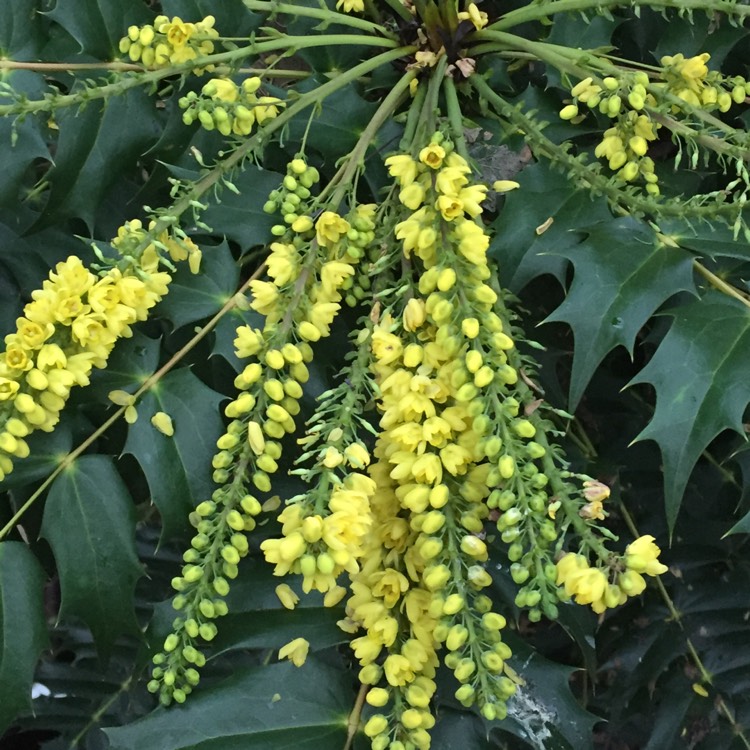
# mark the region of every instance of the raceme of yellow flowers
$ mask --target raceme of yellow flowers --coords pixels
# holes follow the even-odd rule
[[[40,289],[33,292],[16,324],[16,331],[5,337],[5,351],[0,356],[0,480],[12,471],[14,459],[28,456],[29,450],[25,438],[36,430],[53,431],[73,387],[88,385],[92,368],[106,368],[108,358],[118,339],[132,336],[132,324],[146,319],[150,311],[168,291],[170,274],[158,270],[160,257],[154,243],[144,243],[145,233],[137,220],[122,227],[112,244],[125,261],[96,274],[87,268],[78,257],[72,256],[58,264]],[[190,265],[197,273],[201,251],[187,238],[173,239],[162,233],[158,241],[176,261],[190,256]]]
[[[519,371],[526,364],[515,347],[516,327],[487,262],[488,237],[479,221],[488,187],[472,182],[470,166],[441,132],[420,149],[385,160],[397,189],[380,205],[353,205],[345,215],[320,205],[313,194],[319,175],[298,155],[263,209],[282,214],[266,264],[266,279],[252,281],[250,306],[265,317],[263,328],[238,327],[235,345],[238,356],[248,361],[234,382],[240,393],[225,409],[228,424],[213,461],[216,491],[190,515],[196,532],[174,585],[177,617],[159,655],[149,687],[166,704],[183,701],[198,683],[205,660],[200,644],[216,636],[216,620],[228,611],[224,599],[249,547],[247,535],[268,502],[288,437],[298,431],[301,401],[315,342],[327,336],[363,259],[392,256],[374,308],[360,320],[343,383],[322,394],[302,438],[294,471],[308,489],[284,501],[278,516],[280,535],[263,540],[260,549],[278,577],[299,576],[302,592],[321,591],[325,606],[335,606],[348,595],[342,628],[355,635],[351,643],[371,709],[363,728],[375,749],[429,748],[436,669],[442,661],[457,677],[456,698],[465,706],[477,705],[487,719],[503,718],[518,681],[506,663],[512,654],[501,635],[506,622],[484,591],[493,581],[487,566],[493,535],[505,543],[513,578],[521,586],[516,603],[534,619],[557,615],[557,603],[570,597],[601,612],[644,590],[644,576],[665,572],[652,537],[640,537],[621,556],[606,549],[596,531],[609,490],[590,478],[571,474],[548,438],[552,428]],[[310,646],[299,637],[281,649],[280,656],[302,666]],[[276,590],[283,607],[294,608],[300,595],[283,581]],[[562,530],[572,528],[578,539],[577,552],[564,553]],[[376,421],[362,416],[374,400]]]
[[[647,154],[650,144],[656,140],[663,125],[655,115],[662,114],[688,118],[695,107],[707,112],[715,111],[727,112],[733,104],[743,104],[750,93],[750,83],[740,76],[724,76],[717,71],[710,71],[706,64],[710,59],[709,53],[703,53],[687,59],[681,54],[661,57],[662,68],[652,81],[644,71],[621,73],[616,76],[607,76],[596,83],[591,76],[576,84],[570,91],[574,102],[565,106],[560,112],[560,118],[577,122],[582,119],[579,104],[585,104],[590,110],[596,110],[614,121],[613,126],[604,131],[602,141],[596,146],[595,157],[606,159],[609,167],[624,182],[630,183],[642,178],[647,192],[653,195],[659,195],[658,178],[654,171],[654,162]]]

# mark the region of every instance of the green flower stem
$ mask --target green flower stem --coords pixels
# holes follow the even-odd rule
[[[265,270],[263,263],[214,316],[179,350],[158,370],[148,378],[133,395],[135,401],[152,388],[167,374],[204,338],[213,330],[223,317],[237,305],[237,296],[242,294],[249,286],[250,282],[260,277]],[[125,414],[127,406],[123,406],[114,413],[93,433],[72,451],[61,458],[57,466],[52,472],[18,510],[0,531],[0,542],[4,539],[26,512],[51,484],[59,474],[71,467],[75,460],[93,444],[114,424]]]
[[[401,0],[385,0],[385,3],[400,17],[405,21],[410,22],[414,22],[414,16],[410,13]]]
[[[543,20],[557,13],[594,11],[599,12],[618,7],[629,8],[675,9],[681,11],[715,12],[743,18],[750,16],[750,6],[740,5],[733,0],[582,0],[554,0],[543,4],[529,4],[505,14],[501,19],[487,27],[490,30],[501,30],[514,27],[527,22]]]
[[[58,71],[67,72],[93,70],[103,70],[115,72],[129,72],[146,73],[150,71],[140,64],[118,62],[63,63],[23,62],[0,59],[0,70],[28,70],[38,72],[54,72]],[[217,66],[214,72],[222,74],[240,73],[260,76],[266,78],[289,78],[293,79],[309,77],[310,73],[298,70],[282,70],[270,68],[239,68],[223,66]]]
[[[244,5],[251,11],[259,11],[268,13],[272,15],[279,14],[316,18],[325,22],[325,26],[332,23],[352,27],[370,33],[376,33],[395,40],[397,36],[380,25],[358,17],[336,12],[326,8],[305,7],[298,4],[280,3],[267,0],[243,0]]]
[[[297,51],[306,48],[342,45],[365,45],[377,47],[393,48],[397,44],[393,40],[363,35],[337,35],[333,34],[302,37],[285,36],[265,42],[255,43],[230,51],[196,58],[188,62],[140,74],[112,83],[85,89],[74,94],[62,95],[49,95],[39,100],[21,100],[14,104],[0,106],[0,117],[17,114],[33,114],[38,112],[55,110],[121,94],[130,89],[145,85],[153,84],[165,78],[179,74],[185,74],[193,69],[233,62],[244,58],[281,50]],[[414,51],[413,48],[403,48],[399,55],[384,61],[378,55],[365,63],[365,74],[384,63]],[[336,80],[346,77],[352,70],[361,69],[361,64],[339,76]],[[373,65],[376,60],[380,61]]]
[[[443,82],[443,87],[449,121],[451,128],[451,135],[457,152],[466,160],[470,160],[468,149],[464,133],[464,125],[456,88],[454,80],[450,76],[446,76]]]
[[[683,218],[687,216],[708,219],[728,216],[733,219],[741,215],[742,205],[722,202],[705,203],[706,196],[700,196],[702,202],[690,202],[683,199],[671,200],[655,199],[618,186],[613,180],[571,154],[565,146],[559,146],[545,136],[540,125],[493,91],[482,77],[475,74],[469,80],[479,95],[488,101],[497,114],[523,132],[535,155],[546,157],[562,170],[579,178],[592,192],[604,195],[611,203],[634,215],[641,216],[658,216],[664,218]]]
[[[671,619],[676,623],[685,636],[685,642],[689,653],[701,677],[701,681],[707,685],[712,685],[713,680],[712,676],[703,663],[694,644],[688,635],[681,614],[675,605],[659,576],[655,576],[654,580],[657,588],[670,614]],[[731,725],[733,734],[741,739],[745,748],[750,750],[750,739],[745,735],[743,726],[738,724],[731,710],[721,695],[717,693],[715,701],[719,711]],[[631,534],[637,539],[640,535],[632,517],[622,501],[620,501],[620,510]]]
[[[438,61],[435,68],[431,71],[424,102],[419,120],[416,127],[414,139],[410,146],[417,144],[427,144],[436,129],[436,119],[439,114],[439,93],[448,63],[447,56],[443,55]]]
[[[226,158],[199,180],[161,216],[157,220],[154,227],[147,232],[141,245],[144,249],[162,232],[177,224],[181,215],[194,206],[197,200],[208,190],[219,183],[233,169],[240,164],[256,148],[266,143],[272,133],[286,125],[288,121],[309,106],[313,106],[321,102],[329,95],[377,68],[413,52],[413,46],[385,52],[355,66],[328,82],[301,96],[282,113],[249,138]]]
[[[335,191],[330,200],[331,206],[337,206],[342,200],[348,187],[356,174],[362,167],[366,153],[381,127],[391,116],[406,96],[410,83],[417,76],[418,70],[408,70],[391,89],[388,94],[370,120],[347,159],[346,166]]]
[[[407,119],[403,136],[399,145],[400,151],[406,151],[410,150],[420,118],[424,101],[427,91],[425,86],[419,85],[417,89],[416,93],[409,108]]]

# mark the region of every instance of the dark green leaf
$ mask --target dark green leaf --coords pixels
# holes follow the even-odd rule
[[[46,577],[41,566],[33,554],[22,542],[0,542],[0,737],[18,713],[30,705],[34,668],[41,651],[46,648],[48,642],[43,601],[43,593]]]
[[[134,539],[135,522],[132,501],[110,458],[99,455],[81,457],[58,477],[51,486],[44,511],[41,533],[49,542],[54,554],[60,579],[62,597],[60,617],[73,616],[84,620],[91,629],[101,655],[106,658],[118,636],[123,633],[139,633],[133,609],[133,594],[136,581],[143,573],[136,554]]]
[[[40,24],[35,22],[38,18],[38,0],[14,0],[14,2],[5,2],[0,4],[0,57],[15,60],[29,59],[41,47],[42,33],[42,28]]]
[[[242,0],[164,0],[161,4],[163,13],[171,17],[177,15],[186,21],[195,22],[200,20],[209,15],[213,15],[216,20],[215,27],[221,35],[234,36],[249,36],[251,32],[257,28],[263,20],[263,16],[249,11]]]
[[[732,429],[744,436],[743,413],[750,399],[750,386],[746,378],[737,376],[750,368],[750,315],[744,305],[718,293],[709,293],[700,301],[679,308],[669,313],[674,319],[669,331],[648,365],[630,383],[651,383],[656,390],[656,408],[652,421],[638,436],[637,440],[652,439],[660,445],[663,461],[666,516],[672,530],[690,474],[699,456],[713,438],[726,429]]]
[[[94,101],[81,111],[70,109],[62,110],[58,119],[60,135],[54,166],[48,174],[50,190],[47,204],[36,228],[48,226],[67,216],[80,217],[91,227],[96,210],[106,190],[126,171],[133,169],[140,155],[158,140],[161,125],[152,99],[145,91],[133,89],[120,96],[111,98],[105,106]],[[127,128],[122,127],[123,122],[129,123]]]
[[[574,280],[562,305],[547,318],[547,322],[564,322],[571,326],[575,340],[568,409],[575,410],[592,375],[607,353],[618,346],[624,346],[631,355],[638,332],[659,306],[678,291],[693,291],[692,272],[692,259],[688,253],[656,243],[650,230],[635,221],[626,219],[599,225],[591,229],[583,242],[559,253],[574,263]]]
[[[265,214],[262,209],[271,191],[279,187],[284,176],[273,172],[249,166],[231,180],[240,193],[238,194],[226,189],[221,193],[221,203],[212,203],[203,216],[203,220],[217,233],[237,243],[244,251],[254,246],[266,244],[271,238],[270,228],[280,220],[280,216]]]
[[[197,690],[186,704],[165,710],[160,709],[128,726],[106,729],[113,750],[211,750],[330,750],[343,747],[346,737],[347,717],[352,707],[354,695],[350,680],[344,672],[315,659],[309,659],[300,670],[287,663],[244,671],[209,689]]]
[[[204,246],[200,273],[196,275],[191,273],[186,263],[181,263],[173,277],[168,294],[159,307],[159,312],[170,319],[175,328],[203,319],[217,312],[236,292],[239,275],[239,270],[225,241],[216,247]]]
[[[119,341],[109,359],[106,369],[94,372],[91,384],[86,391],[87,395],[95,396],[105,401],[110,391],[119,389],[131,392],[142,386],[146,379],[154,373],[159,362],[160,341],[144,335],[139,330],[135,329],[131,338]]]
[[[137,459],[147,478],[153,503],[157,506],[162,517],[164,539],[176,536],[186,528],[188,514],[200,501],[209,497],[214,487],[211,481],[211,463],[216,441],[222,432],[222,422],[217,408],[223,397],[206,386],[185,367],[169,373],[138,402],[138,421],[129,426],[127,442],[122,452],[131,454]],[[167,413],[172,419],[175,432],[173,437],[167,437],[152,425],[150,419],[158,410]]]
[[[55,7],[47,14],[61,26],[78,42],[82,53],[104,60],[111,60],[120,57],[118,46],[119,40],[127,34],[128,27],[133,24],[140,25],[153,19],[153,15],[149,13],[143,3],[133,0],[57,0]],[[121,132],[126,133],[128,129],[124,128]]]
[[[50,156],[37,117],[16,118],[0,118],[0,145],[3,155],[3,178],[0,182],[0,205],[17,202],[19,189],[22,179],[35,159],[41,158],[49,160]],[[8,71],[4,79],[5,83],[10,84],[17,93],[33,98],[39,98],[44,87],[44,80],[39,74],[24,70]],[[3,50],[2,37],[3,23],[2,16],[6,8],[15,5],[9,3],[0,5],[0,50]],[[5,104],[11,101],[0,93],[0,104]],[[11,21],[11,35],[13,32],[13,25]]]
[[[505,204],[499,216],[491,226],[494,235],[488,254],[498,263],[501,284],[517,292],[537,275],[550,274],[562,279],[567,264],[558,255],[579,243],[581,237],[579,228],[611,219],[606,203],[600,199],[592,201],[585,193],[574,190],[565,176],[554,172],[543,162],[523,170],[516,178],[521,187],[505,196]],[[553,220],[545,232],[541,229],[549,219]]]
[[[72,432],[66,424],[61,424],[51,433],[37,432],[30,435],[27,439],[31,454],[25,459],[20,459],[15,462],[13,470],[0,485],[4,489],[8,489],[21,486],[47,477],[58,467],[61,461],[71,450],[73,443]]]

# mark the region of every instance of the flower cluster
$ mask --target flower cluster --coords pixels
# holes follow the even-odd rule
[[[642,575],[657,576],[667,571],[667,567],[658,561],[660,550],[650,535],[640,537],[627,546],[624,556],[610,556],[607,567],[590,566],[587,558],[582,554],[568,553],[557,562],[557,583],[563,586],[566,595],[573,598],[577,604],[589,604],[595,613],[602,614],[606,609],[616,607],[624,603],[628,598],[641,594],[647,586]]]
[[[176,16],[170,19],[162,14],[155,18],[154,23],[140,26],[129,26],[127,35],[120,40],[119,49],[122,54],[127,54],[131,61],[136,62],[141,61],[146,68],[157,68],[189,62],[199,57],[211,54],[214,50],[214,40],[218,37],[218,33],[213,27],[216,19],[210,15],[196,23],[189,23]],[[199,75],[203,68],[195,68],[194,72]]]
[[[362,251],[350,253],[347,233],[351,223],[330,211],[313,220],[309,194],[297,204],[301,214],[272,247],[266,263],[267,279],[252,280],[250,307],[265,317],[263,327],[239,326],[234,344],[238,358],[249,360],[234,380],[239,394],[224,410],[229,422],[213,460],[213,480],[218,486],[209,500],[200,503],[189,519],[197,531],[183,557],[185,565],[172,584],[178,593],[172,603],[179,613],[160,653],[154,657],[155,668],[148,689],[159,693],[162,703],[183,702],[196,683],[205,658],[199,649],[200,641],[212,641],[217,631],[214,620],[227,612],[224,600],[231,582],[238,574],[238,565],[249,549],[246,533],[254,528],[262,508],[260,496],[269,493],[282,453],[282,439],[296,430],[303,388],[309,377],[307,365],[314,355],[310,343],[330,334],[330,327],[340,307],[342,282],[354,272],[352,264]],[[275,564],[277,574],[303,573],[306,588],[327,591],[335,588],[335,577],[342,569],[354,569],[360,525],[366,522],[370,479],[355,474],[331,491],[326,515],[308,512],[303,502],[291,504],[281,513],[283,539],[264,542],[265,557]],[[291,591],[281,588],[279,594],[284,604],[291,603]],[[369,206],[352,211],[354,220],[370,213]]]
[[[165,230],[151,237],[157,223],[150,221],[147,230],[139,218],[127,222],[118,229],[117,236],[113,239],[111,244],[122,257],[139,257],[142,265],[146,268],[154,268],[160,263],[178,262],[187,260],[190,270],[193,274],[199,273],[202,256],[202,252],[198,246],[181,231],[172,236]]]
[[[596,109],[614,121],[613,126],[604,131],[602,140],[595,149],[595,156],[608,160],[608,166],[624,182],[633,182],[642,177],[647,193],[659,195],[658,178],[654,171],[654,162],[647,154],[651,142],[655,141],[662,123],[652,115],[657,111],[688,116],[692,107],[700,107],[705,111],[727,112],[733,103],[743,103],[750,92],[750,83],[738,76],[726,77],[717,71],[709,71],[706,64],[710,57],[707,52],[690,58],[686,58],[681,54],[663,57],[659,80],[651,81],[647,73],[641,71],[622,74],[618,77],[608,76],[597,82],[591,77],[582,80],[570,90],[575,103],[566,105],[560,112],[561,119],[572,120],[580,117],[579,104],[584,104],[590,109]]]
[[[73,387],[88,385],[91,369],[104,367],[117,340],[132,335],[131,325],[147,318],[149,312],[167,292],[171,276],[157,270],[157,263],[141,258],[140,264],[128,266],[126,271],[115,267],[98,276],[85,267],[79,258],[72,256],[57,265],[41,288],[32,293],[32,300],[24,308],[22,317],[18,318],[16,331],[5,337],[5,350],[0,356],[0,481],[12,471],[14,459],[28,456],[29,450],[25,438],[34,430],[53,431]]]
[[[283,102],[279,98],[268,96],[256,96],[262,82],[259,77],[248,77],[238,84],[229,78],[213,78],[204,85],[200,94],[192,91],[179,99],[179,106],[184,109],[183,122],[188,126],[197,119],[203,128],[210,131],[216,129],[223,135],[250,135],[254,125],[262,126],[265,122],[276,117]]]

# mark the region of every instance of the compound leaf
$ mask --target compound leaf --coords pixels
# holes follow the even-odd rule
[[[656,391],[656,407],[652,420],[636,439],[651,439],[658,443],[663,457],[665,502],[667,520],[672,530],[678,514],[683,494],[693,468],[702,451],[722,430],[731,429],[744,436],[742,417],[750,398],[750,386],[745,378],[737,376],[750,368],[750,314],[744,305],[718,293],[709,292],[701,301],[683,306],[669,313],[673,318],[672,325],[650,362],[630,383],[651,383]]]
[[[547,318],[547,322],[566,322],[571,328],[575,339],[568,409],[575,410],[592,375],[607,353],[618,346],[624,346],[631,355],[637,333],[660,305],[676,292],[693,289],[692,274],[692,259],[688,253],[653,242],[653,232],[630,219],[595,226],[582,243],[559,252],[574,264],[575,276],[564,303]]]
[[[135,526],[132,500],[111,459],[102,455],[89,455],[79,459],[60,474],[51,486],[42,521],[41,535],[48,540],[53,551],[60,577],[61,595],[60,617],[73,616],[85,621],[92,631],[100,654],[106,659],[116,639],[122,633],[140,633],[135,619],[133,600],[135,583],[142,573],[136,552],[134,537]]]
[[[43,591],[46,577],[41,566],[31,551],[22,542],[0,542],[0,736],[20,711],[30,706],[34,669],[39,655],[48,643],[43,601]]]

